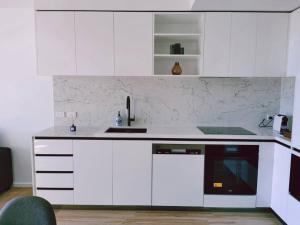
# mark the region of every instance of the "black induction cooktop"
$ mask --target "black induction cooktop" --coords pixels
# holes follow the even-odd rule
[[[203,132],[204,134],[221,135],[256,135],[256,134],[241,127],[206,127],[198,126],[197,128]]]

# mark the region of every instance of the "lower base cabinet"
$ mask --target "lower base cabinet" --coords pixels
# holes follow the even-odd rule
[[[300,206],[300,202],[296,199],[290,195],[289,194],[288,201],[288,207],[287,220],[287,224],[290,225],[299,225],[300,221],[299,223]]]
[[[74,156],[74,204],[79,205],[112,205],[112,141],[94,140],[77,140],[73,142]]]
[[[289,189],[290,166],[291,162],[291,156],[290,149],[282,146],[278,144],[275,144],[274,161],[273,173],[272,194],[271,203],[271,207],[274,211],[283,221],[287,222],[288,203]]]
[[[203,198],[204,190],[203,186],[204,174],[204,155],[182,155],[154,154],[153,157],[153,167],[152,206],[192,206],[199,207],[203,206]]]
[[[113,205],[126,205],[147,206],[151,206],[151,191],[152,169],[152,143],[145,141],[114,141],[113,144]]]

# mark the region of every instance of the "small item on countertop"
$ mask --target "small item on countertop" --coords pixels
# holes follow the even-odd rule
[[[75,125],[74,125],[74,121],[70,127],[70,132],[76,132],[77,129]]]
[[[175,75],[181,75],[182,74],[182,70],[180,65],[179,62],[175,62],[175,63],[172,69],[172,74]]]
[[[121,127],[123,124],[123,120],[121,116],[120,111],[118,111],[118,114],[115,121],[115,125],[118,127]]]

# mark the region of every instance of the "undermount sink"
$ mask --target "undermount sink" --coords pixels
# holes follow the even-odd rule
[[[121,128],[122,127],[117,128],[112,127],[108,128],[105,132],[106,133],[147,133],[147,129],[145,128],[131,128],[127,127]]]

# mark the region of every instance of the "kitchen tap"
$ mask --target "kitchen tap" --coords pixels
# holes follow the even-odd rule
[[[131,116],[130,111],[131,113],[130,108],[130,98],[131,97],[127,96],[126,105],[128,117],[127,118],[127,125],[130,126],[131,126],[131,122],[134,121],[135,121],[135,115],[132,119]]]

